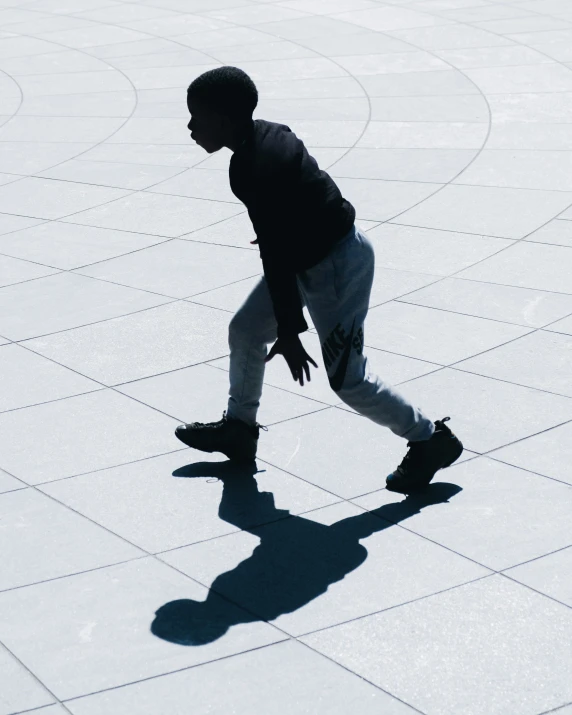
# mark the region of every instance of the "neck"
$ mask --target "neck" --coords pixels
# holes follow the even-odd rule
[[[227,141],[226,146],[228,148],[234,153],[248,140],[253,128],[253,120],[249,120],[244,124],[242,124],[235,129],[231,138]]]

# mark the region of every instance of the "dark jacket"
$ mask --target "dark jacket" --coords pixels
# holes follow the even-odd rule
[[[355,211],[352,205],[344,199],[332,178],[318,167],[317,162],[310,156],[303,143],[287,126],[256,119],[244,143],[234,154],[230,163],[229,177],[232,191],[246,206],[255,231],[278,326],[278,337],[292,336],[307,330],[297,283],[296,274],[314,266],[327,256],[334,244],[349,232],[355,220]]]

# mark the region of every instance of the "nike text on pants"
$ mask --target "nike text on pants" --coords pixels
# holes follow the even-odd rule
[[[301,296],[319,336],[322,349],[322,356],[330,384],[341,400],[358,412],[410,441],[422,441],[430,438],[434,431],[433,423],[391,386],[369,371],[367,359],[364,354],[364,322],[367,314],[374,271],[374,251],[370,242],[362,232],[353,227],[349,234],[334,247],[328,256],[315,266],[298,274],[298,282]],[[227,415],[251,424],[255,422],[262,392],[267,346],[277,339],[277,327],[272,304],[266,281],[262,277],[231,321],[229,331],[230,361],[230,389]]]

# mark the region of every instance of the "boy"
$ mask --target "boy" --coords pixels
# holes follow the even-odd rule
[[[180,425],[175,434],[186,445],[207,452],[221,452],[234,461],[252,461],[256,456],[259,434],[256,416],[262,391],[265,363],[280,353],[285,359],[295,381],[310,380],[310,365],[318,367],[302,346],[299,335],[308,329],[301,309],[306,305],[318,333],[330,385],[342,400],[358,412],[408,440],[408,453],[394,472],[386,479],[387,489],[408,493],[427,486],[437,471],[448,466],[461,456],[463,445],[445,424],[449,417],[433,423],[388,384],[369,372],[364,353],[364,321],[367,313],[374,269],[374,250],[366,237],[354,226],[355,210],[288,127],[252,118],[259,98],[253,81],[237,67],[222,67],[203,73],[188,87],[187,102],[191,117],[188,127],[195,142],[210,154],[226,147],[233,151],[229,173],[232,192],[246,205],[256,235],[265,274],[229,324],[230,386],[228,409],[219,422]],[[273,343],[269,354],[266,345]]]

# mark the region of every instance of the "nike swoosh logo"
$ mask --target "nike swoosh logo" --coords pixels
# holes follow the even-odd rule
[[[351,352],[355,325],[355,318],[354,318],[348,340],[340,359],[338,366],[335,372],[329,380],[330,386],[335,392],[339,392],[343,385]]]

